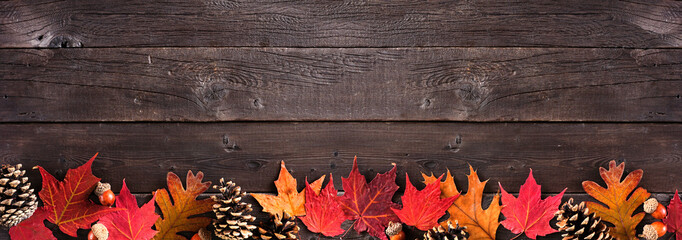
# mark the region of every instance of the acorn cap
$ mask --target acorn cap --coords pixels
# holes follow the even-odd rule
[[[385,231],[385,232],[389,237],[394,236],[398,234],[402,231],[402,224],[394,222],[389,222],[389,223]]]
[[[656,198],[650,198],[646,200],[643,205],[643,209],[646,213],[650,214],[654,212],[657,208],[659,204]]]
[[[106,191],[111,189],[111,185],[108,183],[106,183],[98,182],[97,186],[94,191],[95,195],[99,197],[100,196],[106,192]]]
[[[639,236],[644,238],[647,240],[654,240],[658,239],[658,234],[656,230],[652,225],[648,224],[644,226],[642,234]]]
[[[91,230],[96,238],[99,240],[106,240],[108,239],[109,233],[105,225],[101,224],[102,223],[97,223],[91,227]]]

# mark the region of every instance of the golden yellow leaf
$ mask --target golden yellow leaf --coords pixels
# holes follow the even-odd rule
[[[273,215],[282,215],[283,211],[291,216],[302,216],[306,214],[305,209],[305,189],[298,193],[297,188],[297,181],[286,169],[284,161],[282,161],[278,179],[274,182],[278,191],[278,195],[276,196],[265,194],[251,194],[259,203],[263,207],[263,211],[270,213]],[[325,176],[323,176],[309,185],[312,187],[316,194],[319,194]]]
[[[459,196],[448,210],[450,216],[449,220],[453,222],[457,221],[462,226],[466,226],[469,234],[469,240],[495,240],[497,229],[500,225],[499,220],[499,216],[502,208],[499,203],[499,195],[496,194],[489,206],[485,211],[482,207],[483,191],[487,180],[482,183],[476,173],[470,165],[470,175],[468,175],[468,182],[469,184],[467,194]],[[447,194],[440,195],[443,197],[455,196],[458,192],[455,186],[453,176],[448,172],[446,179],[441,185],[441,191]],[[434,181],[434,177],[423,174],[426,184]],[[440,224],[447,225],[446,221]]]
[[[639,239],[636,235],[636,227],[643,218],[645,214],[641,212],[633,216],[634,211],[648,199],[650,195],[644,188],[636,188],[643,175],[643,171],[639,169],[632,172],[621,182],[625,164],[623,163],[617,166],[615,161],[610,161],[608,170],[600,167],[600,175],[607,185],[606,189],[591,181],[584,181],[582,184],[585,191],[591,196],[609,207],[595,202],[586,202],[587,208],[605,221],[612,223],[615,227],[610,228],[609,234],[620,240],[632,240]],[[629,199],[628,196],[634,190]]]
[[[186,180],[186,189],[184,188],[180,179],[176,174],[169,172],[167,176],[168,191],[165,189],[160,189],[156,191],[156,202],[161,210],[163,216],[156,221],[155,227],[159,232],[154,236],[153,240],[186,240],[186,238],[176,233],[187,231],[192,232],[196,232],[200,229],[207,226],[211,222],[211,218],[205,217],[190,217],[211,211],[214,201],[210,198],[199,200],[196,199],[199,195],[208,189],[212,182],[201,182],[203,178],[203,174],[200,170],[195,177],[189,170]],[[171,195],[174,200],[171,202]]]

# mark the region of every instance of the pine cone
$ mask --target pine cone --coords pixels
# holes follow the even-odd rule
[[[24,177],[26,170],[21,170],[22,164],[15,165],[3,165],[0,171],[0,201],[0,225],[5,228],[9,228],[32,216],[36,209],[37,209],[38,201],[30,182],[28,182],[28,177]]]
[[[573,239],[578,240],[614,240],[614,238],[608,234],[609,227],[602,222],[601,218],[597,217],[595,213],[589,213],[589,209],[586,207],[584,202],[582,202],[578,205],[573,205],[573,200],[572,198],[563,204],[559,211],[555,214],[558,221],[556,224],[562,234],[563,240],[569,240]]]
[[[217,218],[213,223],[214,231],[215,235],[222,239],[229,240],[239,240],[251,237],[253,234],[252,230],[256,230],[256,226],[250,224],[255,220],[255,217],[247,214],[252,210],[251,206],[252,205],[241,201],[242,197],[246,194],[242,192],[240,187],[230,181],[226,183],[222,177],[219,185],[214,185],[213,187],[221,192],[221,196],[212,196],[212,199],[216,202],[213,206],[213,210]]]
[[[431,229],[424,234],[424,239],[427,240],[466,240],[469,236],[466,231],[466,227],[460,227],[457,221],[455,221],[455,226],[452,225],[451,221],[447,221],[448,228],[447,230],[440,225]]]
[[[260,225],[262,226],[258,228],[259,236],[254,237],[257,239],[261,239],[268,240],[272,239],[283,240],[296,240],[299,229],[300,228],[296,225],[295,218],[296,217],[290,216],[286,213],[281,217],[278,215],[274,215],[270,220]]]

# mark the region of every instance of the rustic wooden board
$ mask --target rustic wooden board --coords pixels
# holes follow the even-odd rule
[[[546,0],[526,0],[513,2],[495,1],[429,1],[428,5],[420,1],[401,0],[393,1],[306,1],[293,4],[287,1],[245,1],[223,0],[161,1],[63,1],[30,0],[30,1],[0,1],[0,47],[91,47],[134,46],[275,46],[320,47],[473,46],[568,46],[591,47],[682,47],[682,3],[677,1],[654,0],[614,1],[570,0],[561,2]]]
[[[558,192],[567,187],[569,192],[582,192],[581,181],[588,180],[602,182],[598,174],[598,167],[607,165],[610,160],[626,161],[628,171],[641,168],[645,173],[642,185],[654,192],[669,192],[682,188],[682,175],[678,173],[682,166],[682,124],[577,124],[555,123],[416,123],[409,122],[364,123],[317,123],[281,122],[277,123],[196,123],[38,124],[0,124],[0,163],[22,163],[26,166],[42,165],[50,172],[63,177],[67,169],[78,167],[97,152],[101,153],[93,166],[94,173],[117,188],[121,186],[121,179],[126,178],[132,192],[147,193],[164,186],[166,171],[173,171],[184,176],[188,170],[203,170],[207,180],[217,181],[221,177],[235,180],[248,192],[275,192],[273,181],[277,178],[280,160],[285,160],[293,175],[302,182],[304,178],[314,179],[330,172],[335,176],[337,188],[341,188],[341,177],[349,174],[354,154],[358,155],[361,172],[370,178],[391,168],[391,163],[396,163],[399,171],[397,183],[404,186],[405,171],[417,181],[420,171],[441,174],[448,168],[453,171],[458,186],[465,189],[469,163],[478,170],[482,179],[490,179],[486,192],[498,192],[497,182],[502,182],[507,189],[518,189],[528,175],[528,168],[533,168],[535,176],[547,192]],[[30,171],[34,180],[39,178],[36,171]]]
[[[260,48],[128,48],[124,49],[33,50],[25,49],[0,49],[0,121],[10,122],[53,121],[210,121],[243,120],[447,120],[466,121],[655,121],[679,122],[682,118],[682,49],[668,49],[498,48],[365,48],[360,49]]]
[[[251,203],[253,206],[254,210],[252,214],[257,217],[258,221],[264,220],[268,218],[267,214],[261,212],[261,209],[257,202],[251,197],[245,197],[243,201]],[[301,228],[299,235],[301,240],[314,240],[319,238],[318,235],[307,230],[307,229],[299,220],[298,223]],[[374,239],[366,233],[358,234],[352,229],[343,239],[369,240]],[[512,239],[516,235],[507,230],[501,225],[498,230],[496,238],[502,240]],[[564,202],[573,197],[577,202],[584,201],[593,201],[592,198],[585,194],[566,194],[563,198]],[[63,234],[59,235],[60,239],[69,240],[86,240],[87,230],[79,230],[79,238],[72,238]],[[667,206],[673,194],[654,194],[651,196],[656,198],[665,205]],[[420,239],[422,233],[414,229],[405,228],[409,240]],[[151,194],[139,194],[135,196],[138,198],[138,205],[151,200]],[[640,225],[638,229],[641,233],[641,229],[644,224],[653,222],[655,219],[647,215]],[[492,200],[492,194],[485,194],[483,202],[484,202],[483,206],[487,206]],[[540,238],[547,240],[561,239],[558,233]],[[0,240],[8,240],[10,239],[6,231],[0,231]],[[342,226],[343,229],[348,229],[352,222],[347,220]],[[338,237],[334,238],[328,238],[323,236],[318,239],[340,239]],[[516,239],[530,239],[523,236],[521,236]],[[214,238],[214,240],[219,240],[218,238]]]

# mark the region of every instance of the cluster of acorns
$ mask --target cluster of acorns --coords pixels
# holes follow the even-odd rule
[[[661,237],[666,234],[667,230],[666,224],[660,221],[656,221],[652,223],[644,226],[641,236],[647,240],[655,240]],[[654,198],[651,198],[644,202],[643,208],[646,213],[651,214],[652,217],[661,220],[666,218],[667,214],[667,210],[665,206],[661,204]]]
[[[114,205],[115,199],[115,195],[111,189],[110,183],[103,183],[99,182],[97,186],[94,191],[94,193],[98,198],[101,205],[110,207]],[[107,240],[109,234],[107,228],[102,224],[98,223],[91,226],[91,231],[88,233],[87,238],[89,240]]]

